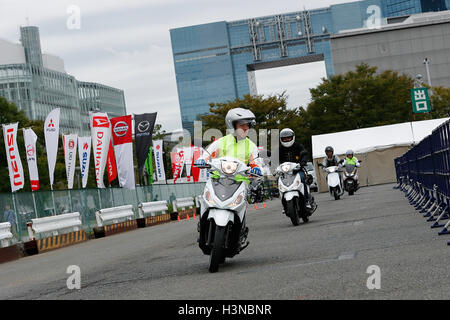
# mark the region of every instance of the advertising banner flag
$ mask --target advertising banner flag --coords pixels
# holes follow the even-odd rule
[[[90,159],[91,141],[91,137],[78,137],[78,152],[79,156],[80,168],[82,184],[82,188],[86,188],[88,178],[89,166]]]
[[[164,181],[166,180],[164,164],[163,155],[163,140],[157,140],[153,141],[153,148],[155,156],[155,162],[156,176],[158,181]]]
[[[44,132],[46,148],[46,152],[48,161],[49,175],[51,188],[54,183],[54,173],[56,162],[58,148],[59,134],[60,109],[61,108],[56,108],[51,111],[46,118],[44,125]]]
[[[148,156],[145,162],[145,166],[147,173],[149,177],[149,183],[150,185],[153,184],[153,157],[152,146],[150,146]]]
[[[78,138],[77,134],[72,134],[68,135],[63,135],[63,145],[65,161],[66,173],[68,184],[68,189],[73,189],[73,183],[75,170],[76,156],[77,144]]]
[[[184,156],[186,168],[186,172],[187,182],[191,182],[191,172],[193,156],[193,148],[191,147],[187,147],[185,148],[184,149]]]
[[[93,151],[94,152],[95,172],[96,180],[98,188],[105,188],[104,182],[103,180],[104,172],[107,160],[107,156],[110,144],[111,133],[110,122],[106,113],[90,113],[91,134]]]
[[[12,192],[14,192],[24,187],[24,174],[22,164],[20,157],[19,150],[17,144],[17,140],[18,122],[10,124],[2,124],[4,141],[5,145],[8,167],[9,173]]]
[[[131,189],[135,189],[135,176],[133,160],[132,131],[132,119],[131,115],[126,115],[126,116],[111,118],[112,133],[115,155],[116,156],[119,185],[124,188]]]
[[[112,140],[110,140],[107,157],[107,166],[108,180],[110,184],[117,176],[117,168],[115,156],[114,152],[114,148],[112,142]]]
[[[201,151],[200,147],[194,146],[193,149],[192,163],[194,164],[201,155]],[[194,166],[192,166],[192,174],[194,182],[198,182],[199,180],[200,174],[200,170],[198,167]]]
[[[174,182],[175,184],[177,180],[181,175],[184,163],[184,153],[182,149],[181,151],[177,152],[178,151],[172,152],[171,151],[171,156],[173,175]]]
[[[143,167],[148,156],[150,146],[152,146],[152,135],[157,114],[156,112],[154,113],[150,113],[140,114],[134,115],[135,127],[135,139],[136,147],[137,163],[139,169]]]
[[[23,129],[24,139],[26,149],[27,161],[30,178],[31,187],[32,191],[39,190],[39,180],[37,164],[36,147],[37,136],[32,129]]]

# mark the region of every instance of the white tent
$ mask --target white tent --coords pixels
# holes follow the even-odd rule
[[[396,180],[394,161],[395,158],[404,154],[413,145],[419,143],[422,139],[431,134],[434,129],[450,118],[440,118],[442,119],[427,120],[360,129],[334,133],[312,136],[312,145],[313,161],[315,166],[318,186],[320,191],[327,191],[325,175],[316,164],[321,162],[325,156],[325,149],[328,145],[333,147],[336,155],[343,157],[348,149],[352,149],[355,155],[358,159],[363,160],[363,164],[359,170],[360,185],[363,186],[395,182]]]
[[[356,153],[366,153],[375,150],[385,149],[395,146],[409,146],[419,143],[422,139],[431,134],[434,129],[444,122],[450,119],[450,118],[437,119],[402,123],[398,124],[374,127],[312,136],[312,150],[314,159],[325,157],[325,149],[328,145],[333,147],[336,155],[343,155],[348,149],[352,149]]]

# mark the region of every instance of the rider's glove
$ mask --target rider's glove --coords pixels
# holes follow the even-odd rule
[[[199,159],[195,162],[194,166],[204,166],[206,165],[206,161],[203,159]]]
[[[252,168],[252,171],[251,171],[253,174],[261,176],[262,174],[261,169],[257,167]]]

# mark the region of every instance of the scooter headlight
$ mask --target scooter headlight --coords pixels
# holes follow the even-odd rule
[[[211,196],[211,194],[209,190],[206,190],[205,195],[205,200],[211,205],[215,205],[215,203]]]
[[[237,198],[237,199],[230,204],[229,207],[234,207],[240,204],[244,198],[244,196],[242,192]]]
[[[238,165],[238,163],[237,162],[229,161],[222,161],[221,166],[223,172],[227,174],[233,174],[236,172]]]
[[[290,172],[288,171],[291,169],[291,165],[289,164],[285,164],[284,166],[283,164],[281,168],[284,173]]]
[[[330,173],[332,173],[336,171],[336,168],[332,167],[328,167],[330,168],[327,168],[327,171]]]

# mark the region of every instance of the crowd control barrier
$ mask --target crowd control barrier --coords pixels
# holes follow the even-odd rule
[[[170,221],[170,215],[168,212],[168,206],[167,201],[157,201],[141,203],[138,205],[139,215],[140,219],[138,219],[138,227],[144,227],[166,222]]]
[[[397,176],[397,184],[394,188],[398,189],[404,192],[408,200],[413,207],[427,219],[426,222],[433,222],[430,228],[443,228],[437,233],[440,235],[450,234],[450,124],[450,120],[438,127],[429,135],[402,156],[395,159],[395,168]],[[448,220],[447,224],[442,222]],[[450,245],[450,241],[446,244]]]
[[[11,239],[12,241],[13,235],[11,232],[11,224],[8,222],[4,222],[6,223],[0,223],[0,247],[8,247],[10,244]]]
[[[134,215],[133,206],[131,205],[124,205],[126,206],[122,206],[109,208],[99,210],[96,212],[97,226],[101,228],[104,224],[112,221],[112,223],[118,223],[120,218],[120,220],[125,219],[131,220]]]
[[[193,208],[195,205],[194,201],[194,197],[186,197],[184,198],[177,198],[173,203],[173,212],[177,212],[179,219],[185,219],[185,218],[189,219],[189,212],[192,216],[195,212]]]

